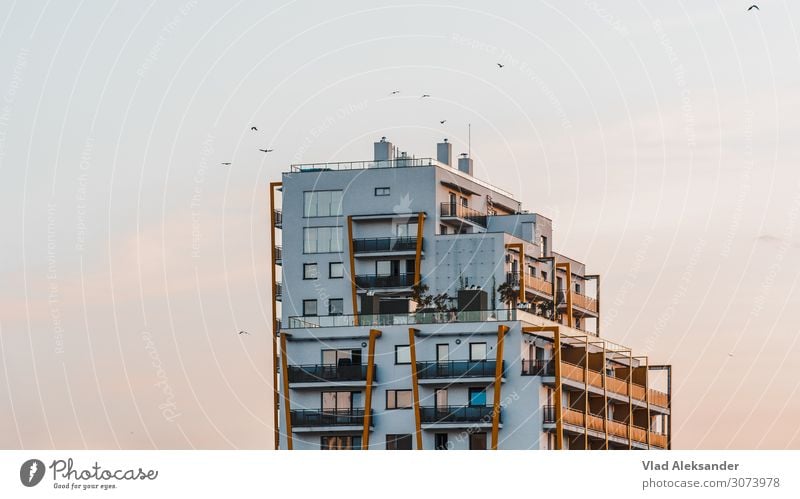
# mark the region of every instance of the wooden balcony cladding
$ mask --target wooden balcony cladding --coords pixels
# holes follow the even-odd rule
[[[584,382],[584,368],[579,366],[574,365],[566,362],[561,361],[561,376],[582,383]]]
[[[590,430],[594,430],[600,432],[604,432],[603,422],[603,418],[601,417],[590,414],[587,419],[587,425]]]
[[[627,381],[623,380],[609,376],[606,378],[607,382],[607,390],[620,395],[627,396]]]
[[[597,300],[588,296],[572,291],[572,303],[573,307],[578,307],[591,312],[596,313],[598,312],[598,307]]]
[[[631,394],[633,399],[641,401],[646,401],[646,391],[644,387],[635,383],[632,383],[631,388]]]
[[[668,440],[666,435],[658,434],[660,433],[650,432],[651,446],[666,449],[668,445]]]
[[[668,395],[666,393],[653,389],[649,389],[649,400],[651,405],[667,408],[669,405]]]
[[[611,420],[607,421],[608,426],[608,430],[609,434],[620,438],[627,439],[627,424]]]
[[[538,277],[527,275],[525,277],[525,287],[539,292],[548,295],[552,295],[552,283]]]
[[[562,419],[563,423],[583,427],[584,425],[584,413],[582,412],[567,408],[564,408]]]
[[[647,443],[647,430],[643,428],[636,426],[631,426],[631,436],[632,440],[642,443]]]
[[[592,370],[588,370],[587,380],[590,385],[602,389],[603,387],[602,378],[602,374],[598,372]]]

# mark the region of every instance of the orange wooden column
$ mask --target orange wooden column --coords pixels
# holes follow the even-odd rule
[[[366,451],[369,447],[369,437],[370,433],[369,429],[371,421],[372,391],[372,386],[374,378],[374,365],[375,345],[377,338],[381,336],[381,331],[372,329],[369,335],[368,358],[365,392],[365,402],[362,437],[362,449]]]
[[[497,333],[496,362],[494,389],[493,409],[492,414],[492,450],[497,450],[499,442],[499,425],[501,409],[500,405],[503,369],[504,338],[509,329],[506,325],[499,325]]]
[[[416,359],[415,338],[418,330],[414,328],[409,328],[409,344],[411,368],[412,382],[413,409],[415,420],[415,429],[417,450],[423,450],[423,445],[421,427],[421,419],[420,410],[419,391],[417,365]]]

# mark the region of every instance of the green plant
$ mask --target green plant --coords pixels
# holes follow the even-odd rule
[[[506,282],[497,287],[497,291],[500,297],[500,301],[505,304],[507,304],[509,308],[514,308],[516,301],[518,297],[518,291],[510,283]]]

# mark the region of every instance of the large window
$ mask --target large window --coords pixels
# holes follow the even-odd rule
[[[395,345],[395,364],[411,364],[410,346],[408,345]]]
[[[470,361],[479,361],[486,360],[487,356],[487,347],[486,343],[470,343]]]
[[[333,316],[343,315],[343,299],[339,298],[335,299],[329,299],[328,303],[329,305],[328,315]]]
[[[474,433],[470,434],[469,441],[469,450],[486,450],[487,446],[487,442],[486,433],[480,432],[482,433]]]
[[[321,403],[323,411],[350,411],[358,406],[360,401],[360,392],[340,391],[336,392],[321,392]]]
[[[387,434],[386,439],[386,450],[412,450],[412,434]]]
[[[312,299],[310,300],[303,300],[303,316],[318,316],[317,303],[317,299]]]
[[[336,226],[331,227],[307,227],[303,229],[304,234],[303,253],[319,253],[342,252],[342,227]]]
[[[396,233],[397,237],[409,237],[409,238],[417,236],[417,228],[418,226],[416,222],[411,223],[399,224],[396,227]]]
[[[402,390],[386,390],[386,409],[408,409],[412,408],[412,390],[406,389]]]
[[[361,365],[361,349],[326,349],[322,351],[322,365]]]
[[[356,450],[361,448],[361,436],[334,435],[329,436],[320,436],[321,450]]]
[[[342,191],[338,190],[336,191],[308,191],[304,192],[304,217],[315,217],[338,216],[342,214]]]
[[[343,278],[344,274],[344,267],[342,262],[329,262],[329,278],[334,279]]]
[[[471,387],[469,390],[469,406],[486,406],[486,393],[485,388],[480,388]]]
[[[315,279],[319,278],[318,277],[318,267],[316,263],[303,263],[303,280]]]

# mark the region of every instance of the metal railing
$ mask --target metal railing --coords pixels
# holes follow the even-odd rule
[[[275,283],[275,297],[277,301],[281,301],[282,299],[282,283],[279,281]]]
[[[416,362],[418,379],[457,378],[494,377],[496,372],[496,360],[470,361],[432,361]]]
[[[282,247],[278,245],[277,244],[274,248],[275,261],[277,265],[282,265]]]
[[[420,417],[422,423],[491,423],[493,416],[493,406],[441,406],[439,407],[420,407]]]
[[[432,158],[421,158],[402,157],[389,160],[354,161],[344,162],[310,163],[292,164],[290,169],[294,172],[312,172],[329,171],[352,170],[358,170],[378,168],[398,168],[421,167],[441,165],[438,161]]]
[[[355,279],[357,287],[364,289],[373,288],[400,287],[410,287],[414,285],[416,275],[412,273],[407,274],[387,275],[357,275]]]
[[[358,364],[354,365],[342,364],[344,365],[310,365],[288,366],[289,383],[306,383],[317,382],[340,381],[361,381],[366,380],[367,366]]]
[[[361,238],[353,240],[354,253],[379,252],[406,251],[415,251],[417,242],[416,237],[383,237],[381,238]]]
[[[445,202],[441,204],[440,217],[454,217],[470,221],[485,228],[487,225],[487,214],[478,211],[463,205],[456,203]]]
[[[274,218],[275,226],[278,228],[282,228],[282,211],[276,209],[274,212]]]
[[[309,410],[291,410],[291,417],[292,425],[296,427],[340,426],[363,426],[365,413],[365,409],[339,409],[335,410],[315,409]]]
[[[289,317],[288,329],[296,329],[326,327],[379,326],[405,325],[466,322],[491,322],[515,320],[519,312],[515,310],[503,309],[492,310],[449,312],[423,312],[392,314],[372,314],[328,316],[295,316]]]
[[[554,376],[555,371],[553,360],[535,359],[536,360],[525,360],[521,361],[522,365],[522,375],[533,376]]]
[[[546,405],[542,407],[543,419],[543,424],[555,424],[556,420],[555,413],[555,407],[552,405]]]

